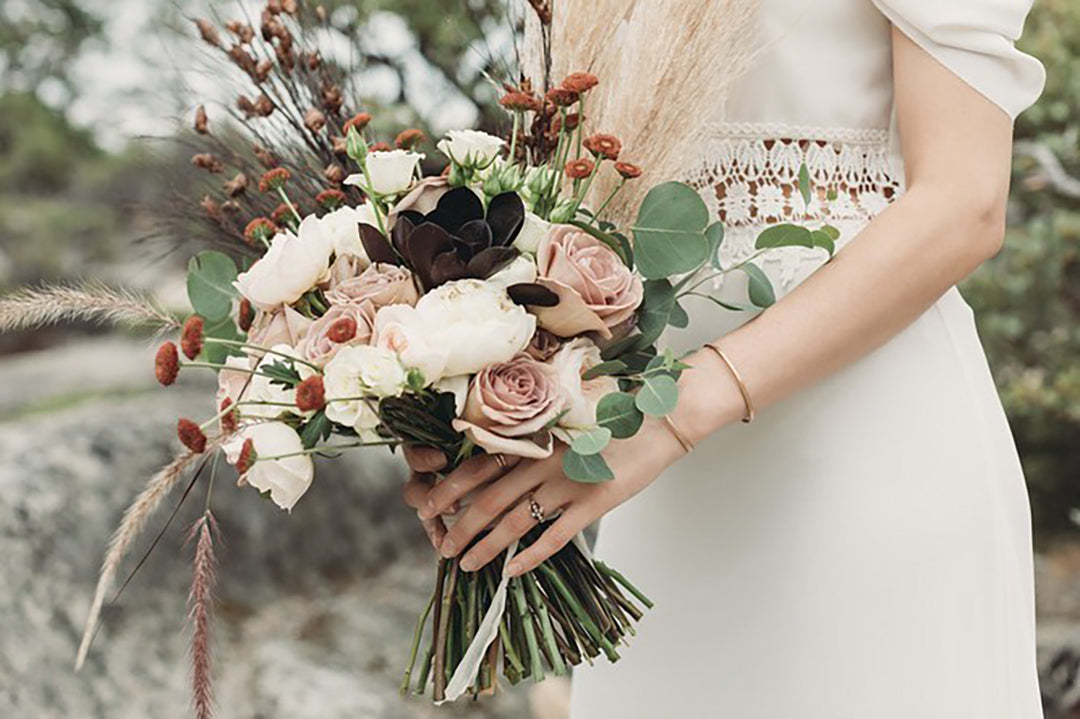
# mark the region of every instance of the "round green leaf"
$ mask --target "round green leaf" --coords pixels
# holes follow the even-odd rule
[[[583,483],[600,483],[614,479],[614,474],[609,466],[600,454],[583,455],[571,450],[564,454],[562,465],[564,474],[571,480]]]
[[[761,232],[756,242],[756,249],[761,249],[798,246],[808,248],[813,247],[810,230],[803,226],[786,223],[772,226]]]
[[[205,251],[190,260],[188,271],[187,290],[189,299],[196,313],[209,322],[218,322],[228,317],[231,312],[233,299],[238,294],[233,284],[237,276],[237,268],[232,259],[223,253],[215,251]]]
[[[649,280],[644,283],[644,298],[639,312],[638,327],[643,336],[642,342],[646,345],[651,345],[658,339],[667,326],[675,304],[675,290],[668,280]]]
[[[814,246],[826,250],[831,257],[835,253],[835,242],[828,232],[821,230],[814,230],[811,234],[812,241]]]
[[[708,260],[710,244],[705,234],[709,219],[708,209],[698,192],[684,183],[668,182],[653,188],[642,203],[636,223],[633,228],[635,261],[639,272],[647,279],[661,279],[695,270]]]
[[[596,413],[598,425],[609,430],[613,438],[624,439],[634,436],[640,428],[644,420],[643,415],[636,405],[635,396],[625,392],[617,392],[604,396],[598,403]]]
[[[572,451],[582,455],[592,455],[599,454],[609,445],[612,438],[612,434],[611,430],[605,427],[596,427],[578,435],[574,440],[571,446]]]
[[[756,307],[767,308],[776,303],[775,293],[770,279],[760,268],[753,264],[746,264],[738,268],[749,277],[749,298]]]
[[[645,414],[652,416],[663,416],[672,412],[677,405],[679,392],[675,381],[670,375],[657,375],[646,377],[644,384],[635,397],[636,407]]]

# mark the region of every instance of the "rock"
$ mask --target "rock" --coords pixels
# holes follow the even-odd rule
[[[149,559],[114,605],[108,606],[86,667],[75,675],[73,660],[105,545],[121,514],[149,476],[173,455],[176,416],[205,417],[210,413],[210,386],[200,381],[163,390],[131,375],[134,366],[145,370],[137,343],[135,356],[107,344],[108,352],[70,347],[0,363],[0,406],[5,408],[0,428],[0,559],[4,589],[0,593],[0,717],[158,719],[189,716],[186,608],[192,548],[185,545],[186,530],[206,502],[206,480],[201,480]],[[529,717],[524,689],[436,711],[428,698],[401,699],[396,692],[417,616],[425,604],[434,579],[434,558],[414,515],[400,500],[401,467],[385,450],[321,464],[314,486],[289,515],[248,488],[237,488],[231,468],[218,467],[211,502],[221,528],[214,670],[220,718],[411,718],[440,716]],[[129,572],[181,495],[176,491],[124,567]],[[116,359],[113,368],[90,365],[100,357]],[[64,383],[41,383],[63,371]]]

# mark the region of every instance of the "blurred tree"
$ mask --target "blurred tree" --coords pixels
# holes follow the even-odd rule
[[[19,0],[0,3],[0,93],[34,90],[43,86],[62,91],[67,97],[57,97],[58,102],[68,99],[74,92],[69,73],[73,62],[87,40],[101,36],[103,26],[100,18],[82,7],[78,0]]]
[[[1014,188],[1010,208],[1011,226],[1005,250],[972,278],[963,289],[978,313],[980,333],[987,347],[1006,408],[1015,431],[1028,478],[1035,525],[1041,541],[1078,528],[1072,518],[1080,507],[1080,142],[1080,5],[1073,0],[1041,0],[1035,7],[1022,42],[1023,48],[1042,59],[1050,72],[1046,92],[1038,104],[1022,116],[1018,124]]]

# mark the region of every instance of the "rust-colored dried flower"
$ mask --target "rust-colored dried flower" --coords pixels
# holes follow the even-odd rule
[[[180,368],[178,347],[173,342],[169,341],[162,344],[157,351],[155,358],[155,375],[158,382],[164,386],[169,386],[176,382]]]
[[[573,91],[565,88],[554,88],[549,90],[546,96],[547,100],[558,107],[568,107],[578,102],[580,98],[579,93]]]
[[[231,33],[236,36],[241,43],[249,43],[254,39],[255,33],[251,25],[234,19],[226,23],[226,29]]]
[[[287,35],[283,36],[279,35],[279,43],[275,48],[275,55],[277,56],[279,64],[285,74],[290,75],[295,65],[295,55],[291,48],[291,35]],[[290,38],[287,42],[284,38],[286,37]]]
[[[244,235],[245,240],[251,247],[257,247],[264,243],[268,243],[278,231],[277,225],[269,219],[264,217],[260,217],[252,220],[245,226]]]
[[[426,141],[426,136],[424,132],[418,129],[406,129],[397,135],[394,145],[398,148],[411,150]]]
[[[212,219],[220,221],[221,217],[221,205],[209,195],[205,195],[200,202],[200,205],[208,216]]]
[[[322,375],[315,375],[302,381],[296,388],[296,406],[303,412],[317,412],[323,409],[326,405],[325,390]]]
[[[500,105],[508,110],[517,112],[532,111],[539,111],[540,107],[539,101],[530,93],[526,93],[518,90],[507,92],[499,101]]]
[[[273,113],[275,106],[272,100],[264,93],[256,99],[255,107],[257,114],[262,117],[268,117]]]
[[[230,199],[221,204],[221,208],[225,213],[233,215],[239,214],[242,210],[241,206],[234,200]]]
[[[195,454],[200,454],[205,451],[207,443],[207,437],[201,428],[193,421],[182,417],[178,422],[177,431],[178,437],[181,443]]]
[[[362,132],[370,123],[372,119],[372,115],[365,112],[363,113],[358,113],[344,123],[343,128],[343,133],[347,135],[350,128],[355,128],[358,132]]]
[[[280,203],[271,214],[270,218],[276,225],[281,226],[289,224],[294,218],[291,207],[284,203]]]
[[[354,318],[347,316],[343,316],[332,324],[327,330],[326,337],[331,341],[338,344],[342,344],[350,341],[355,338],[358,330],[357,322]]]
[[[581,113],[576,112],[567,114],[565,121],[565,129],[569,132],[575,132],[581,123]]]
[[[221,47],[221,41],[217,30],[208,20],[199,18],[194,21],[198,29],[201,39],[211,45],[217,47]]]
[[[264,193],[277,190],[283,187],[291,177],[291,173],[286,168],[278,167],[264,173],[261,178],[259,184],[259,190]]]
[[[239,427],[239,414],[237,408],[233,407],[233,400],[226,396],[219,405],[220,426],[223,433],[227,434],[231,434],[237,431]]]
[[[625,162],[617,162],[614,167],[619,174],[624,178],[628,180],[638,178],[643,174],[643,170],[639,166]]]
[[[322,89],[321,93],[323,106],[328,110],[335,113],[339,111],[344,102],[343,94],[340,88],[336,86],[330,86]]]
[[[246,118],[251,118],[257,116],[259,112],[254,102],[244,95],[238,95],[236,103],[238,109],[243,112]]]
[[[347,176],[346,172],[340,165],[334,164],[329,164],[324,170],[323,174],[325,179],[332,184],[339,185],[344,182]]]
[[[257,63],[254,69],[253,79],[260,84],[267,80],[273,68],[273,62],[268,59],[263,59]]]
[[[236,469],[241,478],[248,472],[257,460],[257,456],[252,439],[248,438],[244,442],[236,465]]]
[[[231,197],[236,197],[244,193],[248,187],[249,181],[247,175],[243,173],[239,173],[223,185],[225,192]]]
[[[278,161],[270,151],[258,144],[253,145],[253,152],[259,161],[264,167],[271,168],[277,167]]]
[[[304,124],[313,134],[317,134],[326,125],[326,118],[323,112],[314,108],[307,110],[304,116]]]
[[[584,146],[597,157],[603,157],[610,160],[617,160],[622,148],[622,144],[620,140],[613,135],[605,134],[596,134],[589,137],[584,140]]]
[[[189,360],[195,360],[202,351],[204,344],[204,333],[205,323],[203,318],[196,314],[188,318],[182,329],[180,346],[183,353]]]
[[[218,174],[224,171],[224,164],[217,158],[213,155],[208,153],[195,154],[191,159],[192,164],[196,167],[207,171],[214,174]]]
[[[339,208],[345,204],[346,198],[345,194],[340,189],[328,189],[322,191],[317,194],[315,200],[320,207],[327,211],[333,211]]]
[[[588,178],[593,173],[595,166],[594,162],[586,158],[568,161],[565,167],[566,176],[574,180],[580,180]]]
[[[593,74],[585,72],[577,72],[569,74],[563,81],[562,87],[577,93],[585,93],[597,86],[599,82],[598,78]]]
[[[197,133],[203,135],[209,134],[208,125],[208,117],[204,105],[199,105],[195,110],[194,128]]]
[[[383,142],[377,142],[369,145],[369,152],[378,152],[391,151],[394,149],[389,143]]]
[[[239,304],[238,311],[237,325],[241,331],[247,333],[251,328],[254,322],[255,316],[255,311],[250,301],[246,298],[242,298]]]

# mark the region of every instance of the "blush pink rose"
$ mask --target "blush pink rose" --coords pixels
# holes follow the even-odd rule
[[[553,447],[552,435],[546,428],[562,412],[564,400],[559,383],[551,367],[533,359],[526,354],[519,354],[508,362],[492,364],[473,377],[461,419],[455,419],[452,426],[489,453],[501,453],[530,458],[543,458],[551,455]]]
[[[286,307],[270,312],[258,311],[248,334],[248,342],[253,345],[264,348],[271,348],[277,345],[287,345],[291,347],[296,347],[307,333],[312,321],[290,307]]]
[[[332,305],[324,315],[313,322],[306,335],[297,348],[300,358],[317,365],[321,366],[330,361],[343,346],[369,344],[372,337],[375,320],[376,309],[370,301],[358,302]],[[355,325],[355,333],[342,339],[341,333],[343,325],[353,326],[347,320],[352,320]]]
[[[614,328],[631,318],[643,300],[643,286],[641,280],[622,261],[614,251],[598,239],[572,226],[560,225],[553,227],[541,241],[537,250],[538,281],[559,295],[560,303],[557,307],[533,309],[542,327],[561,337],[570,337],[594,330],[604,337],[610,337]]]
[[[358,275],[338,282],[333,282],[325,295],[332,304],[349,304],[367,301],[373,304],[376,310],[388,305],[401,304],[415,306],[420,296],[411,272],[405,268],[387,264],[377,263],[372,265]]]

